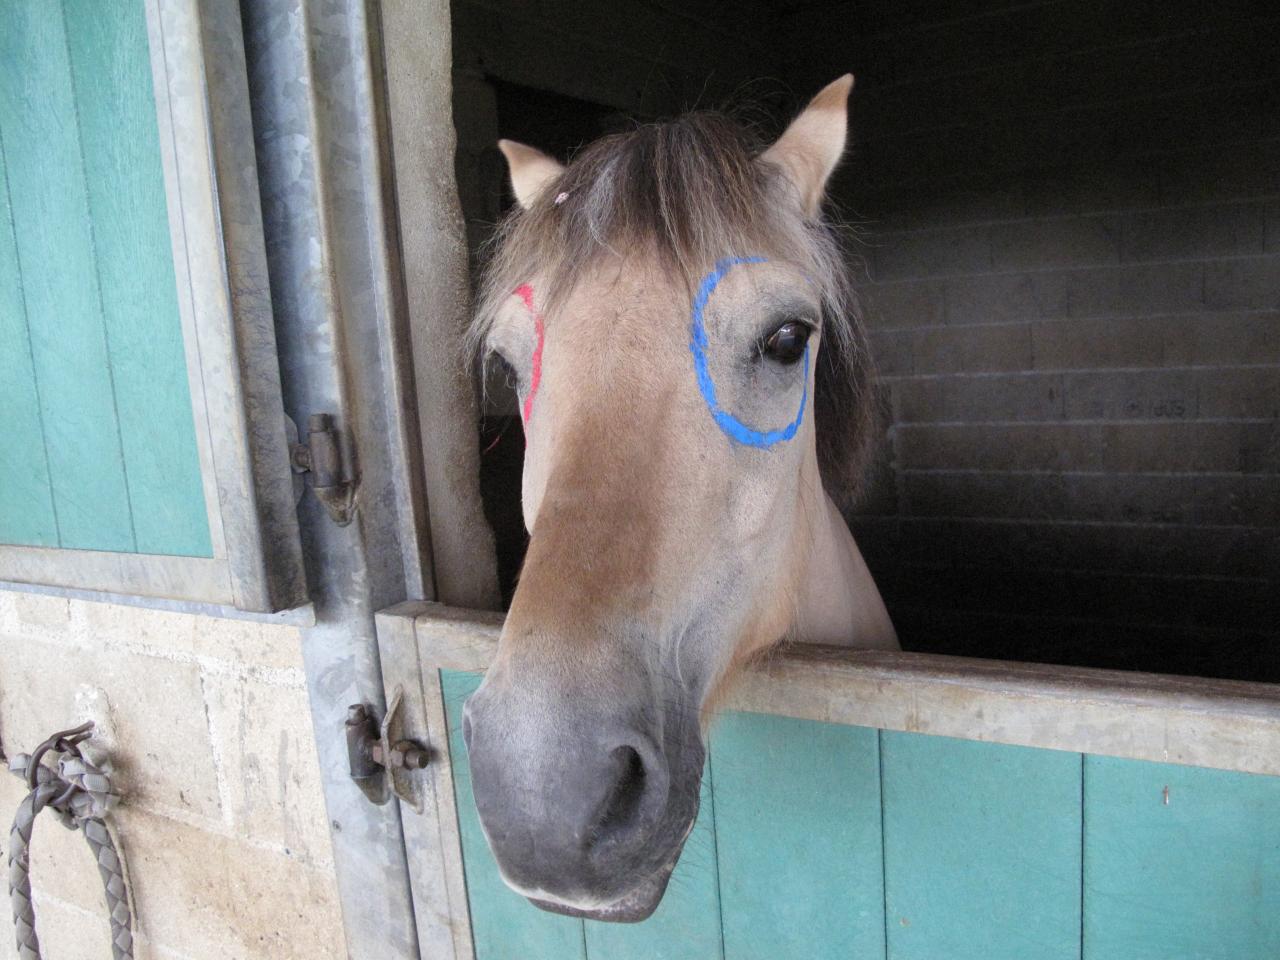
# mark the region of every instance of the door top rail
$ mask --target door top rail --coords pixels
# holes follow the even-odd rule
[[[722,708],[850,725],[1280,776],[1280,685],[914,653],[788,643],[753,664],[733,686]],[[503,615],[410,601],[379,613],[379,630],[411,632],[423,668],[480,672],[495,656]]]

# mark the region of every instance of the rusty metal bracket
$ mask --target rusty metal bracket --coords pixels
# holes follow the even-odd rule
[[[337,526],[347,526],[354,517],[356,484],[346,477],[341,448],[332,415],[327,413],[311,414],[308,420],[308,434],[306,443],[291,443],[290,448],[290,459],[293,472],[308,474],[312,490]]]
[[[350,777],[372,803],[379,805],[385,804],[389,798],[384,768],[373,759],[372,747],[379,742],[378,727],[371,712],[364,703],[349,705],[345,726],[349,771]]]
[[[369,706],[360,703],[349,706],[345,724],[350,776],[372,803],[381,805],[388,801],[392,793],[421,814],[423,807],[422,785],[419,778],[411,774],[427,766],[430,760],[430,751],[416,742],[402,737],[400,709],[403,699],[403,688],[397,685],[380,728]]]

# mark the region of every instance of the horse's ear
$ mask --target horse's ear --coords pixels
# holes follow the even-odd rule
[[[563,172],[564,167],[553,159],[535,148],[511,140],[499,139],[498,146],[507,160],[514,194],[522,208],[527,209],[531,207],[543,190]]]
[[[762,154],[762,159],[780,166],[796,189],[806,214],[812,216],[818,212],[827,180],[839,162],[845,146],[847,126],[847,100],[855,78],[850,74],[846,74],[823,88],[812,100],[806,108],[787,128],[778,140]]]

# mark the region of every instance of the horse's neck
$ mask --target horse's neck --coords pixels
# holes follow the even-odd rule
[[[832,500],[820,489],[820,498],[814,498],[810,523],[812,548],[807,566],[807,576],[798,598],[796,637],[803,642],[839,644],[865,648],[898,649],[897,636],[877,587],[845,522]]]

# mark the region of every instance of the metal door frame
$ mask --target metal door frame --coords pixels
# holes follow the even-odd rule
[[[240,4],[285,411],[300,425],[317,412],[332,415],[346,480],[356,485],[353,522],[339,526],[309,491],[298,504],[303,550],[316,623],[302,631],[304,662],[349,957],[359,960],[416,960],[434,955],[420,944],[405,845],[405,822],[397,803],[374,805],[350,778],[344,728],[348,705],[365,702],[381,715],[385,705],[374,613],[412,597],[482,605],[498,600],[492,541],[478,502],[478,447],[475,410],[468,373],[457,360],[469,307],[465,242],[453,175],[450,24],[448,0],[255,0]]]

